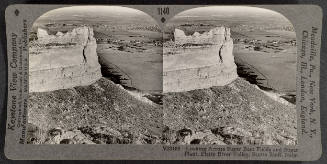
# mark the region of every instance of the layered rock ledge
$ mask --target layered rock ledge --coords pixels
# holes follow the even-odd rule
[[[198,89],[208,88],[212,86],[223,86],[230,83],[238,77],[236,65],[234,61],[233,50],[233,41],[230,35],[230,29],[226,27],[216,27],[207,32],[201,34],[197,32],[189,36],[185,35],[184,31],[177,29],[174,32],[174,41],[166,42],[164,46],[163,67],[163,92],[180,92]]]
[[[46,29],[39,28],[37,32],[37,40],[30,42],[29,57],[29,92],[42,92],[70,88],[76,86],[90,85],[96,81],[101,77],[100,65],[98,61],[98,57],[96,51],[96,47],[97,47],[92,28],[84,26],[76,28],[71,31],[66,33],[58,32],[54,35],[49,35]]]

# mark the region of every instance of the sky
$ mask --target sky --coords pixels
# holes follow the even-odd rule
[[[245,15],[243,14],[252,15],[268,15],[273,16],[282,15],[277,12],[270,10],[262,8],[245,6],[210,6],[208,7],[201,7],[188,10],[183,12],[178,15],[181,16],[191,15],[196,16],[204,16],[209,14],[212,15]]]
[[[74,6],[72,7],[65,7],[57,9],[52,10],[44,14],[39,18],[42,19],[46,19],[50,17],[55,17],[53,18],[64,16],[76,16],[80,15],[97,16],[120,17],[118,16],[129,16],[131,17],[139,15],[146,15],[145,13],[139,10],[125,7],[117,6]]]
[[[119,20],[122,22],[141,22],[149,22],[153,21],[152,17],[143,12],[139,10],[126,7],[116,6],[89,6],[79,6],[65,7],[57,9],[52,10],[42,15],[38,20],[51,20],[55,21],[60,20],[74,20],[78,19],[95,20],[105,20],[114,22]],[[220,20],[232,21],[243,20],[254,20],[272,22],[282,22],[282,24],[291,24],[284,16],[277,12],[267,9],[257,7],[243,6],[210,6],[208,7],[201,7],[188,10],[182,12],[178,14],[173,18],[194,17],[200,17],[201,19],[210,16],[215,19]]]
[[[275,23],[279,24],[279,23],[287,25],[292,25],[291,23],[286,17],[279,13],[275,11],[267,9],[257,7],[243,6],[210,6],[206,7],[200,7],[184,11],[178,14],[174,17],[174,21],[179,21],[180,19],[187,18],[197,20],[218,20],[231,21],[229,22],[236,21],[248,21],[249,23],[254,22],[258,22]]]

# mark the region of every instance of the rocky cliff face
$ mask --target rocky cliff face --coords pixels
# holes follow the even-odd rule
[[[176,44],[184,44],[188,43],[199,44],[220,44],[225,41],[228,40],[230,40],[230,29],[225,27],[218,27],[211,29],[209,32],[205,32],[201,34],[199,32],[195,32],[194,34],[189,36],[185,35],[185,32],[179,29],[175,29],[174,34],[174,39]]]
[[[217,27],[202,34],[196,32],[192,35],[186,36],[183,30],[175,29],[174,36],[174,42],[166,43],[164,48],[163,67],[164,76],[163,79],[163,92],[178,92],[206,88],[213,86],[223,86],[230,83],[237,78],[237,72],[233,54],[233,41],[231,37],[229,28],[223,27]]]
[[[89,27],[78,27],[69,32],[65,33],[59,32],[54,35],[49,35],[45,29],[38,28],[37,35],[38,39],[34,42],[30,42],[29,57],[29,92],[41,92],[69,88],[76,86],[88,85],[93,83],[98,80],[101,76],[100,66],[96,52],[96,42],[93,36],[93,29]]]

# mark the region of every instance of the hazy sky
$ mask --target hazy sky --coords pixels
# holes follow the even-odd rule
[[[200,7],[192,9],[187,10],[180,13],[175,16],[172,21],[177,22],[183,18],[187,18],[191,21],[194,17],[194,20],[221,20],[229,22],[235,22],[239,21],[244,23],[245,20],[248,23],[257,23],[259,22],[271,24],[272,23],[283,25],[287,25],[292,26],[291,22],[285,17],[281,14],[272,10],[257,7],[243,6],[210,6],[208,7]]]
[[[102,20],[123,21],[135,22],[140,21],[146,22],[153,21],[152,17],[143,12],[139,10],[126,7],[116,6],[73,6],[71,7],[65,7],[57,9],[52,10],[42,15],[38,20],[54,20],[52,21],[61,20],[76,20],[80,19],[93,20]],[[217,20],[241,20],[248,19],[268,21],[272,19],[276,21],[290,23],[286,18],[277,12],[270,10],[256,7],[242,6],[212,6],[208,7],[201,7],[187,10],[178,14],[175,18],[190,17],[203,17],[212,16],[213,18],[217,18]]]
[[[139,10],[125,7],[115,6],[74,6],[72,7],[65,7],[49,11],[40,17],[41,19],[44,18],[52,17],[69,16],[87,15],[92,16],[119,16],[129,16],[146,15],[145,13]]]
[[[244,15],[268,15],[272,16],[277,15],[282,15],[277,12],[270,10],[256,7],[242,6],[211,6],[209,7],[201,7],[193,9],[188,10],[183,12],[178,15],[181,16],[191,15],[196,16],[204,16],[209,14],[212,15],[218,14],[221,15],[232,15],[230,14],[237,15],[241,14]]]

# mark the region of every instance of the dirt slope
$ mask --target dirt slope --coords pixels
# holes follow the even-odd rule
[[[162,130],[162,110],[160,106],[152,103],[141,101],[130,94],[120,86],[105,78],[102,78],[93,84],[88,86],[75,87],[71,89],[58,90],[50,92],[34,93],[30,93],[29,104],[29,121],[30,125],[29,132],[29,142],[38,143],[68,143],[91,143],[91,141],[95,143],[151,143],[156,142],[156,138],[159,138]]]
[[[292,145],[296,144],[296,110],[294,105],[290,104],[285,105],[272,99],[256,87],[243,79],[239,78],[230,84],[222,87],[212,87],[207,89],[195,90],[186,92],[172,93],[166,94],[163,100],[164,108],[164,124],[168,126],[165,128],[166,138],[166,142],[171,144],[175,143],[186,144],[198,143],[199,144],[263,144],[270,145],[281,144]]]
[[[120,86],[105,78],[101,78],[94,84],[87,86],[41,93],[30,93],[29,106],[29,116],[28,143],[44,144],[216,144],[220,145],[235,144],[293,145],[297,144],[296,131],[296,112],[295,105],[282,103],[274,100],[258,88],[243,79],[239,78],[230,84],[222,87],[214,87],[184,92],[163,94],[163,106],[143,100],[134,96]]]

